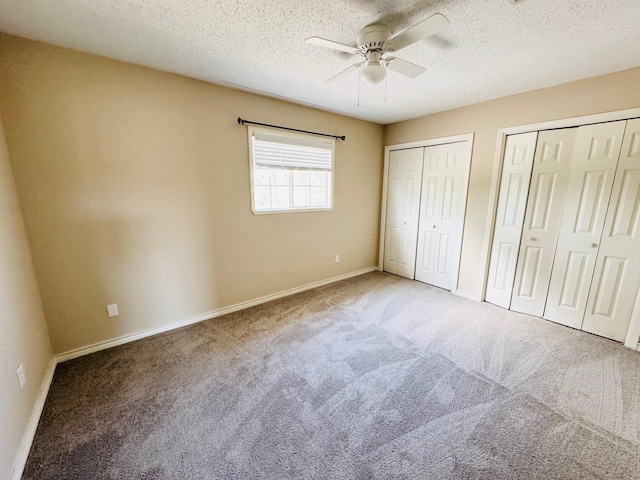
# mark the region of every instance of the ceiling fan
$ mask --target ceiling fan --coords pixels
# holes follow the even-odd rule
[[[364,60],[351,66],[329,79],[326,83],[335,81],[357,70],[365,81],[372,85],[380,83],[386,77],[386,68],[411,78],[415,78],[424,72],[425,68],[404,60],[386,54],[396,52],[412,44],[446,29],[450,23],[442,14],[434,14],[392,38],[391,28],[383,24],[372,24],[365,27],[358,33],[357,42],[357,47],[347,45],[317,37],[311,37],[304,40],[308,43],[356,55],[362,56]]]

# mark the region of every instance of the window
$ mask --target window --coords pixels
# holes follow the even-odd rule
[[[255,214],[303,211],[331,210],[333,204],[333,164],[335,139],[255,127],[249,127],[252,210]]]

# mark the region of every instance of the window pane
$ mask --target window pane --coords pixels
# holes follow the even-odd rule
[[[271,208],[276,209],[290,208],[290,190],[288,186],[271,186]]]
[[[327,189],[323,187],[310,187],[310,205],[315,206],[325,206],[327,198]]]
[[[273,185],[288,186],[290,183],[290,171],[285,169],[271,169],[271,184]]]
[[[323,171],[311,171],[310,174],[310,182],[312,186],[326,186],[327,182],[327,172]]]
[[[270,188],[263,186],[254,186],[254,194],[255,208],[258,210],[262,210],[269,209],[271,205],[270,196]]]
[[[270,198],[267,196],[262,196],[260,197],[255,197],[255,209],[258,210],[269,210],[271,207],[270,202]]]
[[[261,168],[256,168],[253,173],[254,177],[254,185],[270,185],[270,173],[269,169]]]
[[[293,184],[296,185],[309,185],[310,177],[310,172],[307,170],[297,170],[293,171]]]
[[[309,196],[310,196],[309,187],[303,186],[293,186],[293,206],[297,208],[302,207],[307,207],[310,205],[310,201]]]

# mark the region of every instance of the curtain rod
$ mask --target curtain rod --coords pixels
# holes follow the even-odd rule
[[[268,127],[297,132],[311,134],[320,136],[329,137],[342,140],[346,140],[345,135],[341,136],[321,133],[291,128],[274,125],[256,122],[251,121],[243,119],[240,117],[238,117],[237,121],[239,125],[243,125],[248,124]]]

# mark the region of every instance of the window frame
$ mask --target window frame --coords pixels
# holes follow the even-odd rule
[[[250,125],[248,129],[249,165],[251,211],[255,215],[285,214],[296,213],[321,212],[333,211],[334,206],[335,161],[335,149],[336,139],[327,137],[320,140],[314,135],[256,126]],[[328,199],[329,203],[329,207],[293,207],[282,209],[257,210],[255,200],[254,168],[255,168],[253,145],[253,138],[256,133],[260,133],[278,137],[307,141],[311,144],[325,143],[330,146],[331,156],[331,168],[329,171]],[[290,169],[291,173],[296,169]],[[293,188],[292,184],[289,188]]]

